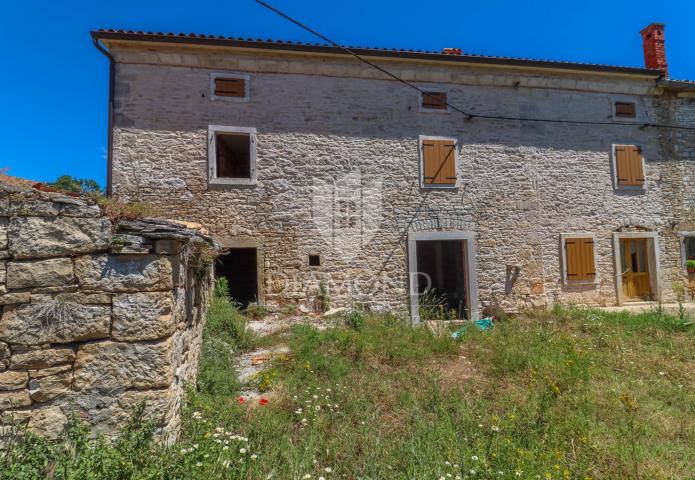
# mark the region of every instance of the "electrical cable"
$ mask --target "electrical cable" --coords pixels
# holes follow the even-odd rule
[[[651,122],[643,123],[614,121],[616,122],[560,119],[550,119],[526,117],[517,117],[485,114],[471,113],[448,102],[443,102],[423,89],[364,58],[349,48],[341,45],[322,34],[262,0],[254,0],[260,5],[291,22],[335,47],[340,49],[354,57],[358,60],[383,73],[393,79],[417,91],[424,96],[434,100],[438,103],[443,104],[455,111],[462,114],[469,120],[476,118],[491,120],[530,122],[555,123],[585,125],[628,126],[638,126],[642,128],[653,127],[651,128],[671,129],[695,131],[695,127],[661,124]]]

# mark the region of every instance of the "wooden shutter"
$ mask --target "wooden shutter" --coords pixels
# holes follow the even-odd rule
[[[450,140],[423,140],[422,145],[423,170],[424,176],[424,184],[429,185],[455,185],[456,181],[456,155],[455,142]]]
[[[636,110],[635,103],[629,102],[615,102],[615,113],[616,117],[631,118],[636,118]]]
[[[623,186],[642,186],[645,182],[641,149],[639,147],[630,145],[618,145],[615,148],[616,175],[617,174],[618,185]]]
[[[422,95],[422,107],[428,109],[434,109],[447,110],[447,94],[444,92],[424,92]]]
[[[594,242],[592,238],[566,238],[565,243],[566,267],[567,282],[582,282],[593,281],[596,277],[594,258]]]
[[[246,93],[245,79],[241,78],[215,78],[215,96],[240,97],[245,97]]]

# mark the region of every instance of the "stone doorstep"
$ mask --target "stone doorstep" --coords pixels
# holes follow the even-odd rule
[[[653,311],[659,308],[659,303],[650,301],[641,301],[639,302],[627,302],[620,306],[615,306],[597,307],[598,310],[609,312],[622,312],[622,311],[635,313],[639,313]],[[679,305],[676,303],[662,303],[661,306],[667,313],[677,313],[679,310]],[[695,302],[687,302],[682,304],[686,312],[693,314],[695,314]]]

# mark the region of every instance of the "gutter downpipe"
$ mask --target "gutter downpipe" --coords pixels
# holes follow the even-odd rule
[[[101,44],[96,36],[92,34],[93,45],[109,59],[109,82],[108,105],[108,129],[107,152],[107,168],[106,191],[106,195],[110,197],[112,193],[112,166],[113,144],[114,91],[115,89],[115,60],[111,53],[103,46]]]

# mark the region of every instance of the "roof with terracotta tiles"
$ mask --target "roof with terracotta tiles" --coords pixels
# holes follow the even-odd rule
[[[337,47],[330,44],[302,42],[287,40],[251,38],[197,34],[193,33],[153,32],[105,29],[91,31],[92,37],[96,40],[116,40],[221,46],[333,54],[347,54],[343,48],[347,48],[359,55],[375,57],[391,57],[418,60],[431,60],[467,63],[506,65],[507,66],[545,68],[643,75],[659,77],[660,71],[641,67],[621,66],[589,63],[480,55],[463,53],[458,49],[445,49],[441,51],[350,46]]]

